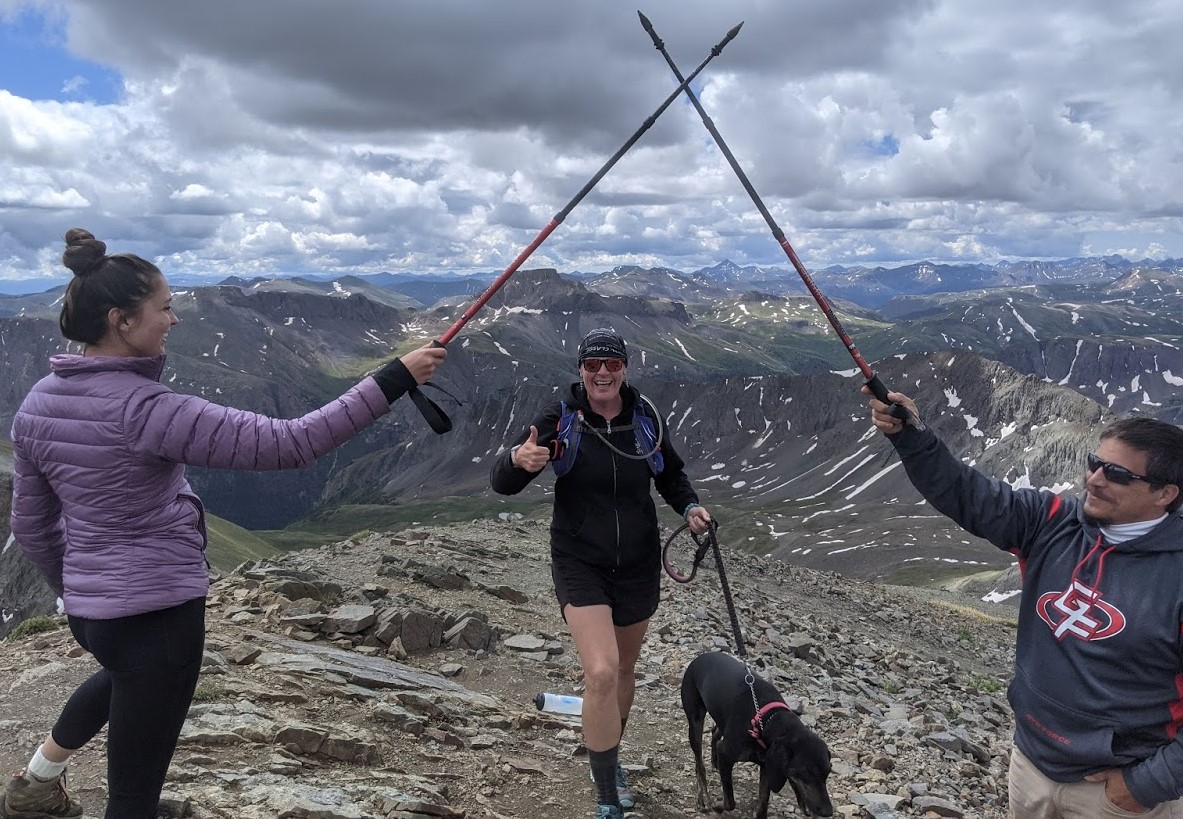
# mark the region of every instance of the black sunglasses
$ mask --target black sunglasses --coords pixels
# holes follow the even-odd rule
[[[1094,454],[1088,454],[1087,459],[1087,469],[1090,474],[1099,469],[1103,470],[1104,478],[1109,482],[1121,485],[1127,485],[1134,481],[1142,481],[1153,484],[1164,483],[1147,476],[1137,474],[1122,466],[1105,461],[1099,458]]]
[[[624,361],[621,359],[609,358],[586,358],[581,363],[584,370],[591,374],[598,373],[602,366],[612,373],[618,372],[624,367]]]

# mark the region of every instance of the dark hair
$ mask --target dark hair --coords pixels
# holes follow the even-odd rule
[[[1102,441],[1112,438],[1145,455],[1147,459],[1146,476],[1151,479],[1151,488],[1175,484],[1181,491],[1166,511],[1173,514],[1183,503],[1183,429],[1173,424],[1150,418],[1126,418],[1114,422],[1103,430],[1100,437]]]
[[[161,272],[155,265],[133,254],[106,255],[106,245],[84,229],[72,228],[65,233],[66,250],[63,254],[63,264],[75,274],[67,287],[59,320],[60,329],[66,339],[87,344],[97,344],[108,331],[108,313],[113,308],[135,313],[151,293]]]

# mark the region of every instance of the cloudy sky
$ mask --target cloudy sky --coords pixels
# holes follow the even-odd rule
[[[634,7],[594,0],[430,0],[200,0],[0,0],[0,278],[60,277],[61,235],[71,226],[88,227],[115,251],[132,251],[158,261],[168,272],[227,274],[501,271],[678,85],[638,22]],[[1071,4],[1008,0],[648,0],[644,9],[684,73],[694,69],[734,23],[746,25],[693,86],[806,266],[1120,254],[1133,258],[1183,257],[1183,48],[1183,4],[1175,0],[1079,0]],[[526,264],[592,272],[633,263],[693,270],[720,261],[784,265],[785,256],[685,98],[677,99]]]

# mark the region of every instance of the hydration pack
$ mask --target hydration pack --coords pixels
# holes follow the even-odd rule
[[[557,434],[551,445],[551,462],[556,476],[561,477],[570,471],[575,462],[584,430],[591,430],[593,434],[602,435],[607,430],[597,430],[586,423],[582,409],[568,407],[567,401],[561,400],[561,416],[557,423]],[[639,410],[641,402],[647,403],[656,414],[656,409],[648,399],[638,393],[639,400],[633,410],[631,424],[626,427],[618,427],[612,432],[632,430],[636,449],[636,457],[644,457],[652,474],[656,477],[664,469],[664,459],[660,450],[658,423],[656,419]]]

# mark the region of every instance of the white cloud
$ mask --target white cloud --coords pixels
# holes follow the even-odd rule
[[[0,211],[0,277],[56,274],[62,232],[72,224],[89,227],[115,250],[138,252],[190,273],[494,269],[507,265],[677,85],[630,11],[587,0],[558,4],[445,0],[408,7],[372,0],[343,5],[269,1],[162,3],[145,0],[75,0],[68,4],[4,2],[65,16],[71,55],[109,66],[124,78],[123,94],[114,103],[31,101],[0,88]],[[692,70],[731,25],[745,19],[744,29],[694,84],[704,104],[807,266],[926,258],[962,260],[1114,251],[1157,258],[1183,255],[1183,169],[1173,135],[1183,128],[1183,60],[1170,34],[1183,28],[1183,6],[1163,0],[1082,1],[1068,14],[1028,0],[969,7],[951,0],[845,0],[805,6],[757,1],[653,0],[647,12],[684,71]],[[728,257],[743,263],[784,264],[783,254],[690,107],[680,99],[580,204],[530,262],[591,271],[629,262],[692,268]],[[72,79],[63,90],[72,100],[87,90]]]
[[[80,75],[75,75],[64,82],[62,86],[62,93],[67,96],[74,96],[78,95],[85,90],[89,83],[88,79]]]
[[[182,190],[174,191],[169,197],[175,200],[188,200],[208,198],[214,195],[213,191],[201,184],[195,183],[191,183]]]

